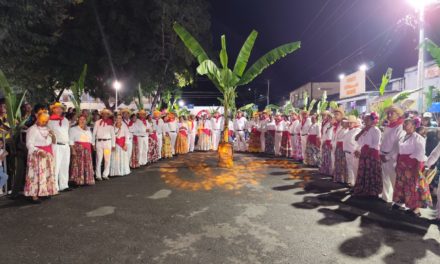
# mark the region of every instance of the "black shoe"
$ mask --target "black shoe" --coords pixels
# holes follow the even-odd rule
[[[411,216],[416,217],[421,217],[421,213],[419,212],[417,212],[417,213],[411,210],[407,210],[405,213]]]
[[[69,187],[65,189],[60,191],[61,192],[68,192],[73,190],[73,189]]]
[[[402,207],[397,204],[393,204],[391,208],[393,210],[400,210],[401,208]]]
[[[34,200],[34,199],[31,198],[29,201],[31,202],[29,203],[36,204],[41,204],[42,201],[39,199]]]

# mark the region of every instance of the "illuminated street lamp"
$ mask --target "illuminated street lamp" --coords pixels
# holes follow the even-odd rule
[[[180,108],[181,107],[185,106],[185,102],[183,100],[179,100],[178,104]]]
[[[122,86],[122,85],[119,81],[115,80],[113,83],[113,87],[115,90],[115,111],[117,111],[118,103],[118,92]]]
[[[419,52],[418,56],[417,77],[417,89],[420,89],[419,94],[418,104],[418,108],[419,112],[423,112],[424,98],[424,50],[423,43],[425,39],[425,12],[426,8],[434,4],[440,2],[437,0],[407,0],[407,2],[415,8],[419,13]]]
[[[339,80],[343,80],[345,78],[345,74],[341,73],[343,74],[341,74],[338,76]]]
[[[368,70],[368,66],[366,64],[362,64],[359,66],[359,70],[362,71],[367,71]]]

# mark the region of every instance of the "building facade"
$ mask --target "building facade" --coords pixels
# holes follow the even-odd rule
[[[306,93],[311,101],[313,99],[320,100],[325,90],[327,92],[327,96],[330,97],[339,94],[339,89],[340,87],[339,82],[310,82],[294,90],[290,94],[290,100],[295,108],[304,108],[304,96]]]

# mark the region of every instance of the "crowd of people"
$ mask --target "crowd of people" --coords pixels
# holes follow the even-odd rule
[[[115,113],[107,109],[91,112],[85,109],[78,113],[58,102],[49,107],[24,105],[22,111],[26,121],[22,140],[25,144],[27,165],[22,188],[23,193],[32,203],[39,203],[46,198],[79,186],[95,184],[95,181],[107,180],[111,177],[128,175],[134,169],[165,159],[195,151],[214,151],[218,149],[224,127],[225,118],[229,118],[228,133],[235,150],[239,152],[264,153],[278,157],[284,157],[311,167],[317,167],[321,174],[331,176],[334,182],[346,185],[354,196],[380,199],[391,205],[393,209],[404,211],[415,216],[420,216],[420,209],[432,206],[431,194],[438,190],[438,179],[429,184],[424,173],[435,167],[440,156],[438,129],[431,129],[432,115],[427,113],[420,117],[416,114],[405,112],[396,105],[386,109],[386,119],[379,124],[380,117],[374,112],[363,114],[361,118],[351,115],[346,115],[344,109],[340,107],[317,114],[305,110],[298,112],[292,111],[287,115],[270,111],[256,112],[247,117],[240,110],[234,118],[222,116],[219,112],[211,113],[205,110],[196,115],[178,116],[173,112],[156,111],[149,113],[142,108],[134,113],[128,109],[120,109]],[[2,128],[7,127],[4,105],[0,103],[0,116]],[[0,170],[0,189],[7,181],[7,174]],[[0,145],[0,160],[7,160],[7,151]],[[19,179],[12,184],[20,186]]]

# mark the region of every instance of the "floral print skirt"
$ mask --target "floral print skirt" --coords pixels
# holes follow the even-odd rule
[[[270,130],[265,133],[265,153],[272,155],[276,154],[275,153],[275,148],[274,150],[275,142],[275,132],[274,130]]]
[[[382,172],[381,163],[378,150],[369,148],[367,145],[364,145],[361,150],[358,169],[356,182],[354,188],[354,196],[377,196],[382,193],[383,188],[382,177]]]
[[[42,151],[39,151],[28,154],[27,167],[27,172],[24,191],[24,195],[32,197],[37,196],[41,197],[55,195],[58,193],[57,187],[57,183],[55,181],[55,163],[53,155],[49,153],[46,153],[46,157],[43,157],[38,154]]]
[[[348,175],[347,172],[347,166],[346,162],[345,153],[342,146],[337,145],[335,151],[335,160],[334,165],[333,180],[334,182],[345,183],[347,182]]]
[[[91,149],[85,147],[79,143],[74,143],[72,150],[72,154],[75,153],[71,158],[70,167],[70,181],[72,181],[77,185],[91,185],[95,184],[93,164]]]
[[[173,154],[172,155],[172,150],[171,139],[169,135],[164,134],[163,137],[162,154],[162,158],[172,158]]]
[[[410,158],[408,155],[399,155],[397,160],[396,171],[396,179],[393,196],[393,201],[397,203],[403,203],[409,208],[413,210],[417,208],[424,208],[432,206],[432,200],[430,192],[429,186],[426,182],[424,177],[421,171],[422,163],[415,159]]]
[[[321,162],[319,170],[320,173],[326,175],[332,175],[332,147],[331,142],[324,142],[323,146],[322,144]]]

